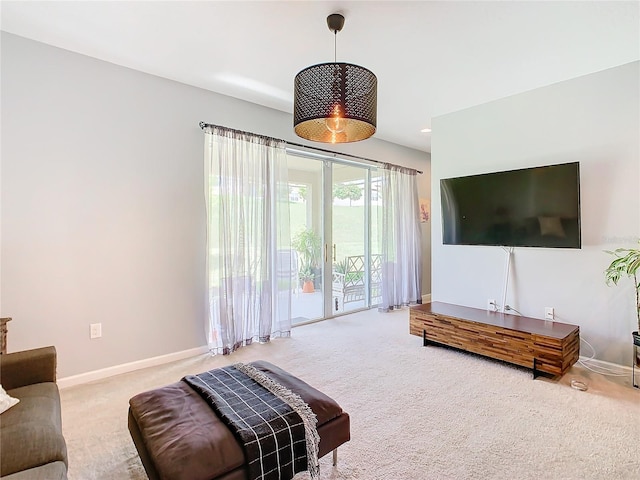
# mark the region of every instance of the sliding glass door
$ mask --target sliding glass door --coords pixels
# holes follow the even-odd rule
[[[368,210],[366,190],[367,170],[362,168],[349,165],[333,164],[332,169],[332,217],[331,228],[332,246],[331,250],[332,258],[332,309],[334,314],[356,310],[367,306],[368,272],[366,257],[368,259]]]
[[[377,212],[379,207],[378,176],[375,169],[352,163],[345,163],[317,156],[305,156],[289,154],[289,173],[290,217],[292,237],[292,253],[298,276],[292,299],[292,316],[294,324],[321,319],[370,307],[379,302],[380,280],[380,252],[377,240]]]

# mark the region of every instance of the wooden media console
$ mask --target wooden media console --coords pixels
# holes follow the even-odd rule
[[[569,324],[460,306],[438,302],[415,306],[410,309],[410,333],[422,337],[424,346],[431,344],[445,345],[533,369],[534,379],[540,371],[560,377],[578,360],[580,343],[578,326]]]

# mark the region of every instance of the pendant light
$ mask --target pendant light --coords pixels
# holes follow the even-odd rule
[[[294,82],[294,130],[297,135],[308,140],[327,143],[344,143],[360,141],[370,137],[376,132],[377,112],[377,78],[370,70],[354,64],[336,62],[336,53],[337,32],[341,31],[344,24],[344,15],[332,14],[327,17],[327,24],[330,30],[334,32],[334,62],[314,65],[301,70],[296,76]]]

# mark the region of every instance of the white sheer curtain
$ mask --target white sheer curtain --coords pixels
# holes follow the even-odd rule
[[[387,311],[411,304],[421,303],[421,273],[422,269],[421,248],[421,232],[419,222],[419,202],[417,190],[416,171],[386,164],[382,170],[382,201],[381,218],[379,228],[381,233],[382,271],[382,300],[378,310]]]
[[[276,336],[289,336],[291,328],[291,279],[277,278],[277,251],[290,248],[287,171],[285,145],[282,141],[216,126],[202,126],[205,133],[205,191],[207,215],[208,333],[209,348],[214,353],[227,354],[255,340],[266,342]]]

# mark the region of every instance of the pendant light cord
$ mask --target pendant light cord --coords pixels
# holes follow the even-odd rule
[[[334,30],[334,63],[337,63],[337,30]]]

